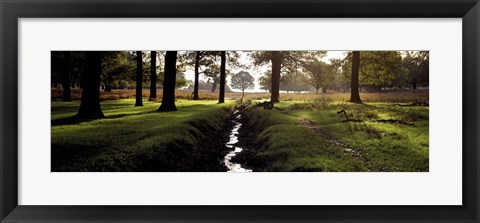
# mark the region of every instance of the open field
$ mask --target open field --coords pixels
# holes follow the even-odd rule
[[[360,96],[364,102],[382,102],[403,103],[414,102],[418,100],[423,101],[428,100],[429,95],[428,90],[401,90],[399,91],[377,92],[360,92]],[[300,100],[317,100],[340,101],[345,102],[350,99],[350,93],[335,92],[321,93],[289,93],[281,92],[280,95],[281,100],[285,101]],[[135,90],[112,90],[112,92],[100,91],[100,100],[113,100],[135,98]],[[267,91],[262,93],[246,93],[245,100],[269,100],[270,95]],[[199,94],[201,100],[218,100],[218,92],[200,91]],[[192,91],[186,90],[176,90],[175,95],[176,99],[183,99],[190,100],[192,96]],[[61,89],[52,89],[51,101],[56,101],[61,100],[63,94]],[[238,100],[241,98],[241,92],[226,92],[225,99]],[[72,92],[72,100],[81,100],[81,90],[73,89]],[[148,99],[149,95],[149,90],[143,90],[142,95],[144,99]],[[157,100],[161,101],[162,95],[162,90],[157,90]]]
[[[245,100],[252,100],[250,106],[240,112],[243,116],[238,145],[245,149],[232,160],[254,171],[340,171],[344,172],[383,171],[429,171],[429,130],[428,126],[429,114],[428,106],[406,106],[418,101],[428,101],[428,92],[413,92],[361,93],[364,104],[356,104],[345,102],[350,94],[338,93],[316,94],[281,94],[281,102],[276,104],[274,110],[266,110],[255,105],[268,99],[268,93],[248,93]],[[227,171],[222,162],[229,149],[225,146],[231,127],[232,113],[238,102],[233,100],[240,98],[240,93],[227,93],[227,103],[219,104],[214,100],[204,100],[196,101],[181,99],[182,91],[178,91],[176,104],[178,112],[156,112],[161,103],[144,101],[144,107],[134,107],[135,99],[107,100],[103,94],[102,109],[107,118],[96,120],[79,120],[70,118],[78,111],[79,101],[68,102],[52,101],[52,171]],[[213,99],[216,93],[202,92],[200,97]],[[130,91],[114,91],[113,94],[126,94],[129,99]],[[346,114],[336,114],[343,109]]]

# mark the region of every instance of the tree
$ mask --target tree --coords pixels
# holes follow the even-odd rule
[[[177,69],[176,74],[176,85],[175,83],[176,88],[180,88],[188,86],[187,85],[187,79],[185,77],[185,73],[182,72]]]
[[[142,51],[136,51],[136,95],[136,101],[135,106],[143,106],[142,97],[142,86],[143,78],[142,76],[143,72],[143,68]]]
[[[303,80],[302,81],[303,76],[304,75],[300,74],[298,70],[293,70],[295,71],[288,70],[285,74],[280,77],[279,89],[282,91],[286,91],[287,93],[290,91],[299,92],[304,91],[308,91],[310,90],[309,86],[305,84]],[[265,90],[271,92],[271,82],[272,84],[271,77],[272,75],[270,70],[266,70],[263,74],[259,79],[258,81],[260,85],[260,89]]]
[[[324,71],[322,87],[322,93],[327,93],[327,88],[334,88],[335,85],[334,84],[336,77],[337,77],[338,69],[335,64],[330,64],[324,63],[322,62],[324,66]]]
[[[221,78],[222,72],[222,54],[225,53],[223,61],[223,65],[233,68],[240,68],[245,67],[238,62],[239,54],[235,51],[203,51],[203,59],[201,60],[201,64],[204,69],[201,73],[208,78],[207,82],[212,84],[211,92],[215,92],[217,85],[220,84],[222,77]],[[225,69],[225,79],[231,71],[227,69]],[[220,64],[218,64],[218,58],[220,58]],[[225,86],[226,82],[225,83],[223,86]]]
[[[219,102],[217,103],[224,103],[225,91],[226,73],[225,68],[226,70],[226,53],[225,51],[221,51],[221,58],[220,77],[220,87],[219,98]]]
[[[248,72],[244,71],[240,71],[239,73],[233,75],[231,79],[231,83],[232,87],[238,89],[242,90],[242,93],[241,104],[243,104],[244,93],[246,89],[253,88],[254,86],[254,80],[255,80]]]
[[[407,52],[403,60],[403,65],[406,69],[405,73],[405,77],[402,79],[407,83],[404,83],[410,85],[411,89],[416,89],[418,85],[425,87],[429,86],[429,51],[413,51],[411,52]]]
[[[260,89],[268,91],[270,94],[271,92],[271,82],[272,84],[271,77],[272,75],[270,70],[268,70],[263,73],[263,74],[259,79],[259,81]]]
[[[195,51],[195,66],[194,70],[195,74],[194,87],[194,93],[193,100],[199,100],[199,93],[198,95],[199,89],[199,70],[200,66],[201,52],[199,51]]]
[[[295,92],[310,91],[310,87],[302,80],[303,76],[302,74],[296,73],[292,75],[284,75],[281,77],[280,86],[280,90],[282,91],[291,92],[289,91]]]
[[[204,72],[200,69],[205,66],[207,67],[214,63],[213,58],[210,57],[210,53],[207,51],[187,51],[186,53],[181,56],[176,56],[179,58],[184,60],[184,64],[187,66],[195,68],[194,69],[194,73],[193,94],[193,100],[200,100],[199,95],[199,75]]]
[[[80,118],[85,118],[92,119],[103,118],[104,116],[101,110],[100,101],[100,79],[102,59],[102,52],[98,51],[87,51],[85,61],[85,69],[82,75],[82,85],[83,89],[82,93],[81,104],[78,112],[76,116]]]
[[[271,102],[279,102],[279,94],[281,71],[282,56],[280,52],[274,51],[271,53],[272,73],[272,79],[271,90],[272,88],[271,97]]]
[[[359,75],[360,57],[360,52],[358,51],[353,51],[352,54],[352,66],[351,85],[351,95],[350,102],[357,103],[362,103],[361,98],[360,100],[359,90],[358,79]]]
[[[324,62],[316,60],[316,61],[311,62],[304,65],[304,69],[305,73],[304,78],[305,83],[309,84],[310,85],[315,89],[317,94],[318,94],[319,89],[322,88],[326,89],[326,80],[325,76],[326,70],[326,65]]]
[[[72,101],[71,94],[71,82],[70,78],[71,62],[71,52],[67,51],[65,52],[64,53],[64,58],[65,64],[63,74],[62,89],[63,87],[63,96],[62,101]]]
[[[175,103],[175,97],[176,75],[176,69],[177,51],[167,51],[165,58],[165,65],[163,87],[163,92],[162,101],[161,105],[158,110],[163,112],[168,111],[177,111]]]
[[[108,51],[103,53],[102,69],[101,80],[101,84],[103,83],[105,92],[109,92],[113,89],[121,88],[126,86],[131,85],[135,82],[135,76],[132,77],[132,73],[135,73],[136,67],[135,57],[132,53],[124,51]]]
[[[62,101],[72,101],[71,94],[71,85],[72,61],[71,57],[72,52],[68,51],[52,51],[51,56],[51,62],[52,82],[54,83],[61,82],[62,87],[63,91]]]
[[[330,64],[328,66],[328,70],[330,73],[331,81],[330,88],[335,89],[333,90],[345,92],[347,88],[347,85],[349,88],[351,77],[350,79],[351,69],[346,69],[350,72],[344,72],[342,65],[343,61],[340,59],[336,59],[332,58],[329,60]]]
[[[218,52],[212,51],[188,51],[183,54],[178,55],[177,59],[183,63],[180,63],[188,67],[194,67],[194,76],[195,74],[193,89],[193,100],[199,100],[199,77],[202,73],[206,76],[211,77],[214,81],[211,88],[212,92],[214,92],[219,79],[218,80],[219,69],[216,63],[216,59]],[[215,67],[211,69],[211,66],[217,66]]]
[[[70,74],[71,88],[75,88],[80,89],[81,78],[81,74],[84,73],[85,63],[85,51],[72,51],[70,52],[71,56],[71,65]]]
[[[271,63],[271,79],[270,89],[271,97],[270,102],[279,102],[279,93],[280,87],[279,89],[281,73],[282,61],[284,57],[284,52],[278,51],[254,51],[249,54],[252,60],[254,65],[257,66],[263,65]]]
[[[379,91],[386,87],[393,87],[395,83],[395,80],[397,80],[402,72],[402,57],[399,51],[366,51],[361,53],[362,59],[359,65],[360,72],[359,80],[362,86],[366,86],[374,89]]]
[[[255,66],[264,65],[270,63],[272,68],[271,70],[272,74],[271,81],[271,102],[279,102],[279,94],[280,88],[281,72],[282,68],[288,68],[299,65],[299,60],[304,56],[306,52],[302,51],[253,51],[249,53],[249,54]]]
[[[150,76],[150,95],[149,100],[152,101],[156,100],[157,96],[156,85],[157,85],[156,81],[157,77],[156,67],[156,51],[151,51],[151,55]]]

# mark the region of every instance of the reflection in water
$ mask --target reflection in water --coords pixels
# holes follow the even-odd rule
[[[235,124],[235,125],[231,131],[231,133],[229,136],[229,142],[226,143],[226,146],[234,150],[231,151],[231,152],[226,155],[224,159],[224,163],[228,169],[228,172],[253,172],[251,171],[253,170],[249,169],[242,168],[240,164],[231,162],[231,159],[235,156],[240,152],[242,151],[242,148],[241,148],[234,145],[238,142],[238,138],[239,130],[242,125],[240,122],[237,121],[241,119],[241,114],[237,114],[238,110],[233,113],[236,114],[236,119],[231,121]]]

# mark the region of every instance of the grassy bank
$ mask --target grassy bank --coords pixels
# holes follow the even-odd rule
[[[155,102],[144,102],[144,107],[134,107],[135,103],[133,99],[102,101],[102,109],[106,118],[92,121],[82,120],[65,122],[78,111],[79,101],[69,102],[52,102],[52,171],[226,171],[220,164],[226,151],[223,130],[225,119],[229,114],[235,102],[229,101],[225,104],[218,104],[214,101],[192,101],[178,100],[176,104],[179,111],[161,113],[156,111],[161,103]]]
[[[385,103],[366,103],[361,105],[342,102],[330,102],[323,100],[314,101],[285,101],[274,105],[282,109],[266,110],[260,107],[251,106],[245,113],[244,140],[249,139],[251,143],[243,145],[246,149],[245,153],[237,157],[237,161],[256,171],[400,171],[429,171],[429,149],[428,106],[401,106],[407,104]],[[341,114],[336,113],[341,110],[346,111],[349,121]]]

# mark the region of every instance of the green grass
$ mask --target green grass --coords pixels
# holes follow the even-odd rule
[[[284,110],[266,110],[252,106],[246,113],[251,127],[256,130],[258,151],[254,159],[258,159],[256,163],[266,163],[266,165],[258,165],[259,171],[391,171],[406,172],[429,171],[429,149],[428,106],[396,106],[392,103],[375,103],[355,104],[344,102],[310,101],[285,101],[274,105]],[[342,144],[354,149],[359,155],[353,155],[342,146],[334,144],[327,138],[321,136],[304,124],[300,123],[301,118],[310,120],[315,128],[320,129]],[[402,120],[414,124],[413,126],[390,123],[374,122],[380,119],[389,119]],[[345,110],[350,119],[360,119],[365,122],[344,122],[345,117],[336,113],[340,110]]]
[[[52,171],[194,171],[198,161],[204,158],[208,153],[201,150],[202,140],[207,140],[210,134],[221,132],[224,125],[224,121],[234,104],[233,100],[223,104],[218,104],[214,101],[192,101],[178,100],[176,103],[178,112],[157,112],[160,103],[154,102],[145,102],[143,107],[134,107],[134,98],[102,102],[102,109],[106,118],[92,121],[85,120],[76,124],[60,125],[55,125],[59,120],[73,116],[78,110],[79,102],[52,102],[52,166]]]
[[[314,171],[337,172],[390,171],[406,172],[429,171],[429,106],[396,106],[397,101],[393,103],[381,102],[369,102],[362,104],[354,104],[337,100],[315,99],[317,100],[289,100],[274,105],[281,109],[265,110],[260,107],[255,107],[255,102],[244,112],[245,122],[239,133],[246,135],[243,140],[251,140],[256,147],[247,155],[246,166],[256,171]],[[71,120],[78,110],[80,102],[52,102],[52,171],[226,171],[220,162],[228,149],[224,146],[230,129],[226,129],[226,120],[237,102],[230,100],[222,105],[213,100],[192,101],[188,100],[176,100],[177,112],[156,112],[161,103],[145,101],[143,107],[134,107],[135,99],[101,101],[102,110],[106,117],[98,120]],[[346,110],[349,119],[360,119],[364,122],[345,122],[345,117],[336,113],[340,110]],[[391,119],[414,123],[413,126],[394,123],[376,122]],[[300,122],[301,119],[309,120],[311,126]]]

